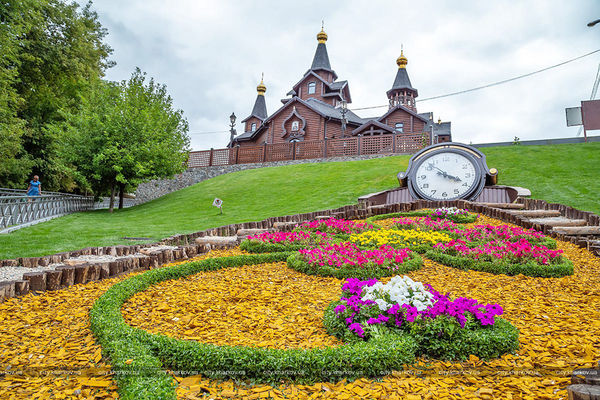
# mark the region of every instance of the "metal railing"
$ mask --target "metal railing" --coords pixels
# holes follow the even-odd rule
[[[90,210],[94,208],[94,198],[91,196],[85,196],[51,192],[43,192],[43,194],[38,196],[27,196],[22,193],[26,192],[14,189],[6,189],[2,188],[0,191],[0,230],[13,226],[17,226],[55,216],[67,214],[80,211]]]

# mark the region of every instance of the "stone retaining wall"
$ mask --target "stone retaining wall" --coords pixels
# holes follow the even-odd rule
[[[192,168],[189,169],[171,179],[152,180],[139,185],[135,193],[136,199],[136,204],[141,204],[163,196],[167,194],[215,177],[221,175],[244,170],[251,169],[309,163],[337,162],[348,161],[354,161],[393,156],[397,156],[400,154],[385,154],[381,155],[369,155],[340,157],[285,161],[261,163],[245,164]]]

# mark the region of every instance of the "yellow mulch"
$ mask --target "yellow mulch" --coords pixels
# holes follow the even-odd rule
[[[101,359],[101,351],[90,330],[88,313],[96,300],[111,286],[126,278],[119,277],[83,285],[76,285],[59,291],[47,292],[40,295],[29,294],[23,297],[10,299],[0,304],[0,399],[109,399],[118,397],[115,384],[110,375],[110,365]],[[208,257],[217,257],[241,254],[239,250],[232,251],[217,251],[209,253]],[[197,259],[206,258],[206,254]]]
[[[329,303],[340,296],[341,280],[307,275],[287,268],[285,261],[280,263],[256,265],[206,272],[184,279],[161,282],[144,291],[133,296],[123,307],[123,313],[127,323],[153,333],[164,333],[177,338],[190,339],[218,345],[235,345],[280,348],[308,348],[340,345],[339,341],[326,333],[322,323],[324,310]]]
[[[263,385],[248,385],[206,380],[199,376],[179,378],[178,397],[182,399],[209,398],[299,398],[456,399],[480,398],[497,399],[565,399],[571,369],[592,366],[600,357],[600,259],[568,243],[559,242],[559,246],[575,264],[575,274],[570,277],[544,279],[521,276],[513,277],[453,269],[427,260],[423,269],[408,274],[414,279],[430,283],[439,291],[475,298],[482,302],[497,302],[505,308],[504,316],[521,331],[518,355],[510,355],[485,363],[474,358],[465,363],[446,363],[435,361],[427,365],[430,371],[420,376],[394,372],[379,380],[360,379],[354,382],[323,383],[309,386],[285,384],[278,387]],[[336,345],[337,341],[325,335],[320,318],[325,305],[339,295],[339,280],[304,276],[278,263],[202,273],[183,280],[161,283],[135,296],[124,306],[124,316],[137,326],[144,326],[150,331],[208,342],[286,348]],[[51,375],[41,372],[42,376],[4,375],[0,382],[0,399],[92,398],[103,399],[117,397],[113,380],[99,373],[111,367],[99,358],[99,350],[89,329],[88,312],[95,300],[111,285],[123,279],[121,277],[36,296],[30,295],[0,304],[0,369],[58,372],[61,367],[86,371],[86,376]],[[544,368],[556,368],[558,373],[533,376]],[[501,223],[482,216],[476,223]],[[210,253],[215,256],[239,254],[239,251]],[[163,284],[165,291],[157,290]],[[187,328],[182,320],[189,321]]]

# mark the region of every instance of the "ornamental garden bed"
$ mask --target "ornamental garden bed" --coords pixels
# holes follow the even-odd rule
[[[436,291],[429,285],[414,281],[407,276],[396,275],[386,285],[374,279],[364,281],[354,278],[349,279],[342,285],[342,294],[340,300],[332,302],[325,313],[325,325],[329,332],[345,342],[351,343],[408,336],[417,342],[417,355],[449,360],[465,359],[472,355],[485,359],[494,358],[515,351],[519,346],[517,329],[507,321],[499,317],[504,312],[499,304],[480,304],[474,299],[460,297],[452,300],[448,294],[443,295]]]
[[[497,250],[494,257],[502,260],[499,242],[514,250],[514,257],[521,256],[526,245],[535,256],[527,267],[519,270],[537,276],[543,268],[550,268],[547,276],[554,276],[552,259],[562,257],[559,250],[551,250],[541,244],[547,241],[541,233],[508,226],[481,225],[468,228],[442,218],[435,220],[428,216],[394,222],[398,227],[386,230],[371,224],[331,219],[304,223],[290,232],[271,232],[249,237],[241,249],[257,251],[263,254],[208,260],[150,271],[113,286],[95,305],[91,312],[92,328],[110,356],[116,370],[125,373],[117,376],[123,395],[134,397],[150,384],[166,394],[170,391],[170,376],[163,374],[132,378],[127,371],[156,369],[159,365],[168,369],[203,371],[204,376],[211,378],[249,379],[256,382],[275,382],[282,381],[309,382],[381,376],[383,371],[404,369],[419,357],[446,360],[463,360],[473,356],[483,359],[492,359],[519,349],[519,330],[499,316],[504,312],[499,304],[480,304],[474,299],[440,294],[430,286],[413,281],[403,274],[420,269],[424,262],[416,252],[424,252],[433,259],[437,257],[452,266],[452,251],[466,251],[464,258],[473,257],[469,266],[472,270],[492,246]],[[309,275],[349,279],[342,285],[342,295],[323,309],[323,323],[328,332],[343,342],[342,346],[302,349],[283,349],[222,345],[188,341],[127,326],[120,311],[124,303],[132,296],[160,282],[186,277],[200,272],[285,260],[290,268]],[[502,262],[514,266],[521,260],[505,258]],[[515,270],[491,270],[488,272],[512,274]],[[291,376],[284,371],[303,371],[301,376]],[[341,375],[329,376],[331,370],[342,370]],[[293,252],[268,252],[281,249],[298,250]],[[376,281],[384,277],[392,277],[387,283]]]
[[[407,248],[396,249],[386,244],[378,248],[363,250],[353,243],[344,242],[323,245],[309,249],[303,249],[287,258],[288,267],[307,274],[343,278],[353,277],[358,278],[367,278],[392,276],[418,269],[423,265],[422,259]]]

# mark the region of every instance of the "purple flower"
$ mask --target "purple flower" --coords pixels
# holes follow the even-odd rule
[[[362,327],[359,323],[352,323],[348,328],[350,331],[355,332],[360,338],[364,337],[364,331]]]
[[[346,310],[346,306],[342,304],[341,304],[337,306],[336,306],[334,310],[336,314],[338,314],[344,312]]]

